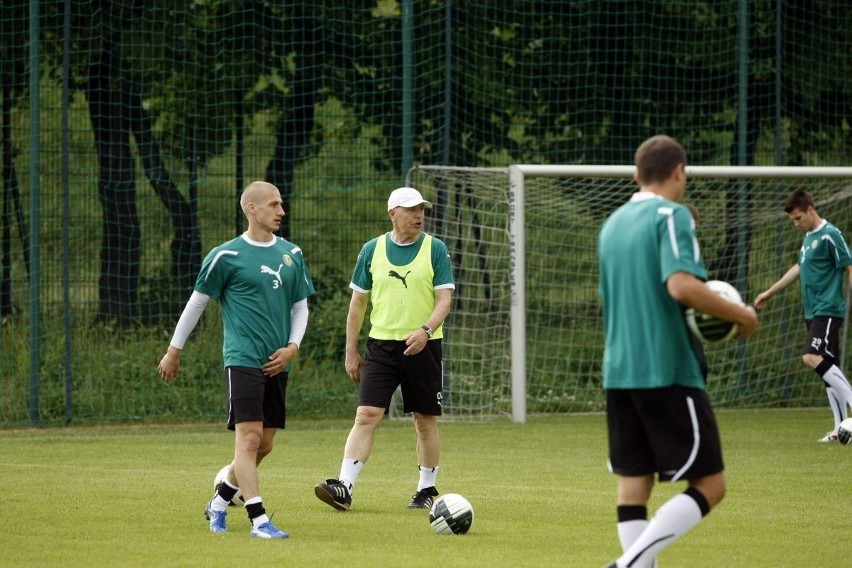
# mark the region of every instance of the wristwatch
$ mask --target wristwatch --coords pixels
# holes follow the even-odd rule
[[[422,327],[421,325],[421,329],[426,332],[427,336],[430,338],[432,338],[434,331],[434,330],[427,325],[423,325]]]

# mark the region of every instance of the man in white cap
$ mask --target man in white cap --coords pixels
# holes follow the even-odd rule
[[[348,376],[359,386],[359,398],[354,424],[347,438],[339,476],[316,485],[315,494],[321,500],[341,512],[350,509],[354,487],[362,468],[371,454],[375,431],[388,411],[394,391],[401,386],[404,413],[412,413],[417,439],[416,450],[419,474],[418,486],[407,507],[414,509],[429,509],[438,493],[435,484],[441,448],[436,418],[442,413],[442,325],[450,310],[454,284],[449,253],[444,242],[423,232],[425,210],[433,206],[413,187],[401,187],[391,193],[388,200],[388,213],[393,230],[363,244],[349,285],[352,292],[346,328],[345,368]],[[372,305],[369,334],[364,358],[359,354],[359,338],[368,305]]]

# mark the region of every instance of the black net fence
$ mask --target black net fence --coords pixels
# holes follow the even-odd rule
[[[223,416],[221,326],[216,305],[210,307],[186,346],[181,379],[169,388],[157,379],[156,368],[207,250],[244,230],[236,196],[247,183],[261,178],[279,187],[288,213],[281,234],[301,246],[316,281],[309,328],[287,392],[290,414],[305,417],[351,416],[356,396],[342,369],[349,278],[361,243],[390,228],[383,204],[415,165],[502,166],[514,163],[569,164],[631,164],[634,147],[650,134],[667,133],[683,141],[694,165],[846,165],[852,154],[852,76],[849,72],[852,18],[846,2],[702,2],[666,0],[642,2],[395,1],[94,1],[6,0],[0,17],[0,137],[3,175],[0,226],[0,426],[95,422],[217,419]]]

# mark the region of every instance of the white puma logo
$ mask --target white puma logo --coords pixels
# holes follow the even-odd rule
[[[269,274],[274,275],[279,285],[283,283],[280,273],[284,265],[280,263],[278,270],[274,271],[266,265],[261,265],[261,272],[265,274]]]

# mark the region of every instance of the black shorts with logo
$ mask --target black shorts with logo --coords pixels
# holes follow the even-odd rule
[[[810,320],[806,321],[807,331],[807,339],[803,350],[803,354],[816,354],[835,361],[839,361],[840,357],[840,333],[843,323],[843,318],[822,316],[817,316]]]
[[[721,472],[724,468],[719,432],[710,402],[704,390],[678,386],[656,389],[607,389],[607,417],[609,444],[609,464],[612,472],[623,476],[641,476],[657,473],[661,482],[696,479]]]
[[[226,367],[225,372],[226,400],[228,407],[228,430],[235,430],[235,424],[241,422],[261,421],[264,428],[285,428],[286,415],[285,396],[288,378],[288,372],[282,372],[272,376],[264,375],[259,368],[236,367]]]
[[[419,354],[407,356],[403,354],[407,347],[404,341],[368,339],[361,377],[358,404],[362,406],[370,406],[384,408],[387,414],[394,391],[400,386],[403,400],[403,412],[407,413],[416,412],[429,415],[442,415],[442,396],[443,376],[441,339],[428,340],[426,346]]]

